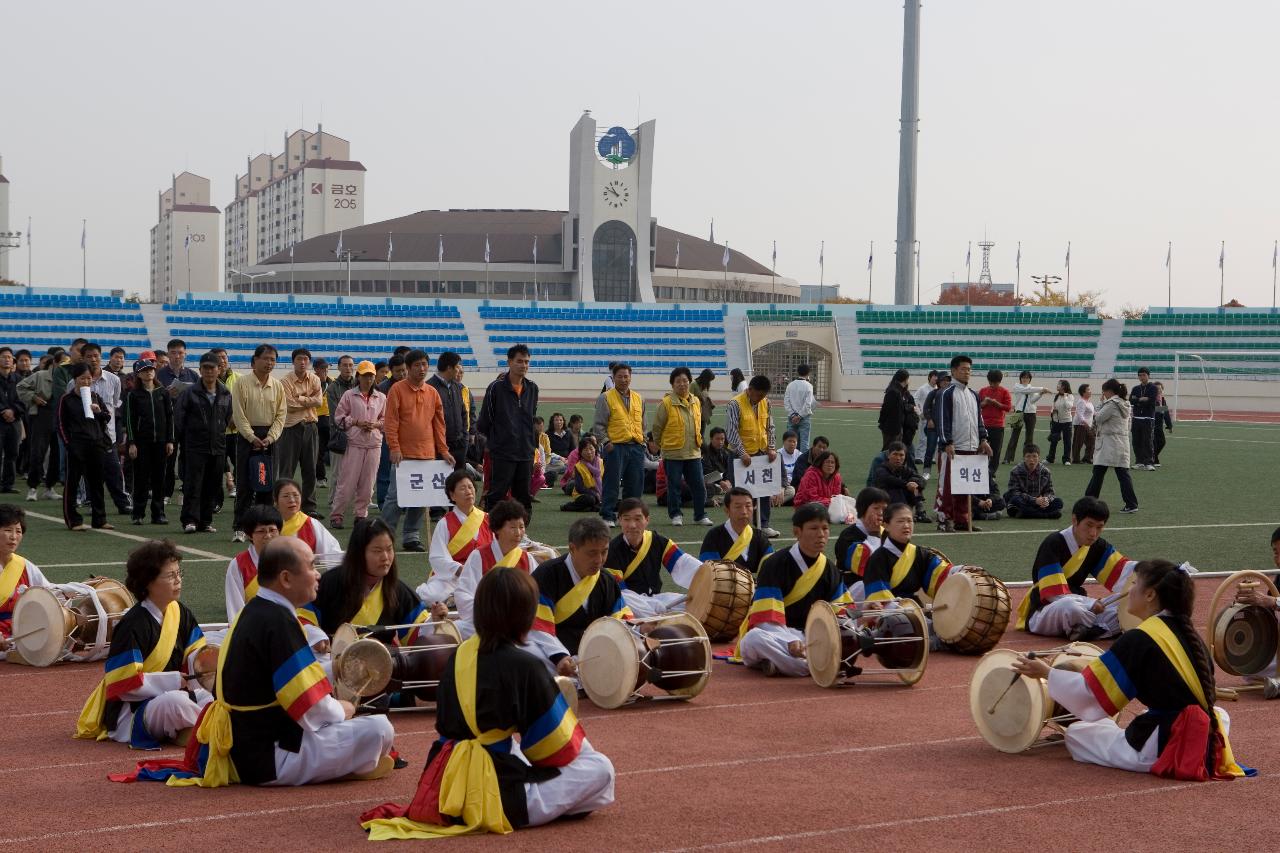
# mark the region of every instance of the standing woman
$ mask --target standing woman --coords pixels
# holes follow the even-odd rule
[[[731,372],[730,379],[734,394],[739,394],[744,392],[748,384],[747,380],[742,370],[738,368],[734,368]]]
[[[374,387],[376,371],[372,362],[362,361],[357,367],[357,386],[346,391],[339,400],[333,419],[333,427],[344,431],[347,437],[347,448],[342,457],[342,474],[337,481],[337,490],[330,517],[330,524],[336,529],[342,529],[347,506],[353,504],[353,513],[358,520],[367,517],[368,509],[367,496],[371,493],[379,464],[387,399],[385,395]]]
[[[699,398],[691,393],[692,379],[690,370],[684,365],[671,370],[669,378],[672,392],[663,396],[657,409],[652,426],[652,435],[656,437],[660,447],[667,488],[666,492],[668,513],[673,525],[682,525],[682,487],[686,482],[692,494],[695,523],[711,526],[711,522],[706,513],[706,486],[703,476],[701,452],[703,415]]]
[[[1060,379],[1052,404],[1050,416],[1049,451],[1047,460],[1048,464],[1055,464],[1057,444],[1061,441],[1063,448],[1063,460],[1065,465],[1071,465],[1072,429],[1072,422],[1075,399],[1071,392],[1070,382]]]
[[[1025,446],[1034,442],[1034,432],[1037,420],[1037,401],[1044,395],[1049,393],[1049,389],[1029,384],[1034,377],[1030,371],[1025,370],[1020,373],[1018,383],[1012,388],[1013,410],[1007,421],[1012,430],[1005,452],[1004,465],[1012,464],[1015,455],[1019,434],[1025,430],[1024,447],[1023,453],[1025,456]]]
[[[907,400],[912,398],[908,389],[910,374],[906,369],[900,368],[894,373],[890,382],[885,390],[878,423],[882,436],[882,451],[895,441],[902,441],[908,418]],[[913,402],[910,409],[914,410]]]
[[[83,531],[88,529],[77,506],[77,486],[83,477],[87,497],[91,507],[91,523],[94,528],[110,530],[115,528],[107,522],[104,496],[106,452],[115,452],[106,429],[112,412],[99,395],[89,391],[90,406],[86,412],[81,395],[82,389],[88,391],[92,383],[90,368],[86,362],[80,361],[69,366],[72,385],[61,397],[58,408],[58,433],[66,453],[66,473],[63,500],[63,513],[66,526],[73,531]]]
[[[1097,406],[1094,418],[1097,444],[1094,456],[1093,473],[1085,493],[1089,497],[1099,497],[1107,468],[1114,468],[1124,501],[1121,512],[1129,513],[1138,512],[1138,502],[1130,474],[1130,446],[1129,442],[1131,414],[1125,385],[1113,377],[1102,384],[1103,401]]]
[[[339,566],[321,576],[317,597],[307,608],[315,611],[320,628],[331,637],[344,622],[361,626],[378,625],[404,625],[427,620],[428,612],[415,593],[399,578],[392,530],[387,523],[378,518],[357,521],[353,529],[348,548]]]
[[[712,370],[704,368],[700,373],[691,387],[691,392],[699,401],[701,408],[701,418],[700,431],[704,434],[710,422],[715,405],[710,398],[709,389],[715,378],[715,374]]]
[[[1071,461],[1077,464],[1092,464],[1094,448],[1094,426],[1095,408],[1092,402],[1090,385],[1086,383],[1080,385],[1077,390],[1078,395],[1073,412],[1073,427],[1071,453]]]

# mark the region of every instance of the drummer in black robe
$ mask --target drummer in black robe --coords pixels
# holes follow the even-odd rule
[[[881,545],[883,513],[890,501],[888,493],[876,487],[866,487],[859,492],[855,500],[857,518],[855,522],[844,529],[836,541],[835,550],[836,561],[842,573],[842,579],[854,601],[860,601],[865,597],[863,581],[867,564],[871,556]]]
[[[314,612],[321,629],[331,637],[343,623],[349,623],[355,626],[404,625],[427,622],[430,612],[410,587],[399,579],[392,531],[384,521],[374,518],[357,521],[342,561],[338,566],[322,575],[316,600],[305,608]],[[402,629],[394,634],[402,640],[409,637],[412,629]],[[383,632],[374,637],[388,641],[393,639],[392,632]]]
[[[518,828],[543,824],[565,815],[583,815],[614,802],[614,769],[608,758],[595,750],[540,659],[522,650],[531,631],[540,591],[528,573],[500,566],[487,573],[477,586],[474,616],[476,634],[460,646],[439,681],[436,727],[440,737],[433,745],[412,801],[406,805],[388,803],[365,812],[360,819],[372,840],[426,838],[484,832],[506,833]],[[467,786],[469,772],[478,763],[495,772],[479,774],[485,784],[475,787]],[[442,804],[453,800],[454,791],[463,798],[456,813],[441,813]]]
[[[926,601],[920,594],[932,599],[951,572],[958,569],[934,551],[914,545],[911,541],[914,525],[911,507],[903,502],[890,505],[885,514],[884,536],[880,546],[868,561],[864,582],[867,604],[888,603],[896,598],[916,598],[922,605]]]
[[[547,637],[554,637],[563,651],[539,645],[559,675],[573,675],[577,667],[567,655],[576,655],[582,636],[592,622],[602,617],[631,618],[632,614],[613,575],[603,570],[610,542],[608,529],[598,516],[576,520],[569,530],[569,553],[540,564],[532,574],[541,592],[533,628]]]
[[[213,697],[188,676],[195,672],[195,659],[206,643],[194,613],[179,601],[182,589],[181,554],[171,541],[148,541],[129,554],[125,585],[138,601],[114,626],[104,677],[85,703],[78,721],[76,738],[112,739],[138,749],[159,749],[162,741],[172,741],[194,725],[201,710]]]
[[[684,610],[686,594],[677,592],[664,592],[662,573],[664,568],[676,584],[687,589],[702,564],[700,560],[686,553],[670,539],[649,529],[649,509],[641,498],[626,498],[617,504],[618,522],[623,532],[610,541],[605,566],[620,584],[624,600],[637,618],[645,618]]]
[[[808,663],[804,656],[805,625],[811,606],[819,600],[841,606],[852,603],[844,586],[838,566],[824,554],[829,536],[828,509],[819,503],[809,503],[796,508],[792,521],[793,533],[798,540],[790,549],[769,556],[761,567],[751,608],[741,627],[734,657],[748,666],[761,669],[766,675],[805,676],[809,674]]]
[[[705,534],[699,558],[703,561],[733,561],[754,575],[765,557],[773,551],[766,535],[751,524],[755,504],[751,493],[741,487],[734,487],[725,495],[725,508],[728,519],[725,524],[712,528]]]
[[[1205,646],[1191,620],[1194,604],[1194,586],[1188,574],[1170,561],[1154,560],[1137,563],[1135,581],[1127,599],[1128,612],[1142,621],[1137,629],[1124,632],[1109,650],[1081,671],[1051,668],[1044,659],[1020,659],[1014,667],[1025,676],[1047,679],[1050,697],[1080,719],[1066,727],[1066,746],[1075,761],[1190,781],[1232,778],[1256,774],[1236,761],[1228,739],[1230,721],[1225,711],[1215,705],[1214,669]],[[1134,698],[1148,708],[1122,729],[1113,718]]]

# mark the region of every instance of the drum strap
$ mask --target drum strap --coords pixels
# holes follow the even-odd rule
[[[477,507],[473,507],[466,520],[461,523],[451,537],[447,545],[447,549],[451,555],[457,557],[462,549],[474,540],[485,517],[485,513]],[[456,514],[451,512],[451,521],[456,522]]]
[[[0,573],[0,605],[12,598],[23,575],[26,565],[26,559],[15,553],[10,558]]]
[[[792,587],[791,591],[784,596],[783,600],[784,608],[804,599],[814,587],[825,571],[827,562],[825,554],[820,554],[812,566],[805,570]]]
[[[733,561],[745,555],[753,538],[754,529],[749,523],[738,536],[728,552],[722,557],[726,561]]]
[[[554,611],[554,619],[556,624],[560,624],[569,618],[583,606],[593,591],[599,579],[599,572],[594,572],[581,580],[556,603]]]
[[[352,618],[352,624],[367,626],[377,625],[383,611],[383,593],[382,584],[380,581],[374,588],[367,593],[358,612]]]
[[[109,670],[85,702],[78,720],[74,737],[101,740],[107,738],[107,730],[102,719],[105,709],[108,678],[114,685],[137,674],[137,663],[129,663]],[[165,610],[157,643],[141,664],[141,673],[155,673],[164,670],[170,660],[175,649],[181,613],[178,601],[171,601]],[[113,659],[109,658],[105,666],[111,667]]]

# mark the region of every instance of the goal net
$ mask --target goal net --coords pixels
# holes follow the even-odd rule
[[[1235,381],[1267,382],[1280,381],[1280,350],[1221,350],[1177,351],[1173,352],[1173,389],[1166,389],[1166,397],[1176,421],[1214,421],[1222,412],[1249,410],[1249,398],[1274,395],[1274,391],[1255,391],[1244,386],[1233,385]]]

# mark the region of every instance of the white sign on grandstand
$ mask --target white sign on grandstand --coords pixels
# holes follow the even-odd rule
[[[445,491],[445,482],[454,469],[447,463],[441,460],[410,460],[406,459],[396,466],[397,489],[396,502],[401,507],[426,507],[447,506],[451,504]]]
[[[744,488],[756,498],[770,497],[783,491],[784,477],[781,456],[777,456],[772,464],[765,454],[752,457],[751,466],[744,465],[739,458],[734,460],[734,484]]]

